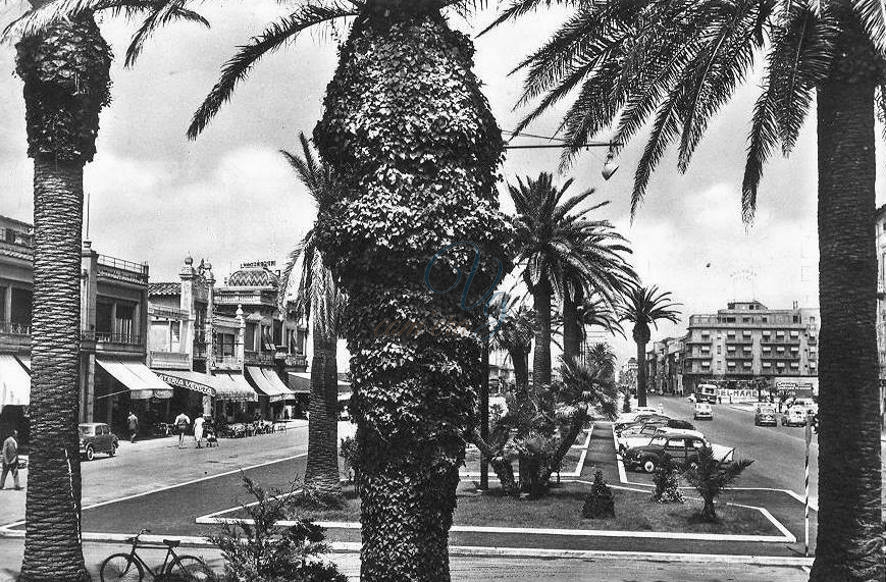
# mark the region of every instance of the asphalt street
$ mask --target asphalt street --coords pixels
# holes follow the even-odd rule
[[[660,402],[666,415],[691,422],[713,443],[735,448],[735,457],[753,459],[754,463],[743,473],[737,486],[782,489],[787,489],[804,496],[805,427],[755,427],[753,412],[737,409],[727,404],[714,405],[713,421],[700,420],[696,421],[692,418],[694,405],[684,398],[653,396],[649,398],[650,405],[657,407]],[[818,488],[818,452],[817,437],[814,433],[810,450],[810,502],[817,508]]]

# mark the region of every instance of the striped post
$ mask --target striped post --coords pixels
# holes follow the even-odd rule
[[[804,527],[805,529],[805,537],[804,556],[808,557],[809,553],[809,454],[812,435],[812,417],[807,415],[805,435],[805,511]]]

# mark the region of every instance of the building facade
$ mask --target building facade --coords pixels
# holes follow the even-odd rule
[[[784,392],[791,386],[796,390],[808,386],[811,391],[817,392],[819,309],[799,308],[796,304],[790,309],[770,309],[758,301],[732,302],[715,314],[690,316],[687,334],[683,340],[682,365],[683,389],[685,393],[693,392],[699,383],[709,381],[747,387],[754,385],[775,389],[780,386]]]
[[[81,256],[81,286],[80,403],[80,422],[102,421],[120,427],[133,402],[155,400],[170,397],[170,388],[146,367],[147,343],[148,265],[100,254],[93,249],[90,241],[84,241]],[[0,407],[0,424],[24,427],[30,391],[31,316],[33,300],[33,230],[31,224],[0,216]]]
[[[880,410],[883,421],[883,431],[886,432],[886,204],[877,209],[876,216],[875,236],[878,267],[877,290],[877,335],[880,385]]]

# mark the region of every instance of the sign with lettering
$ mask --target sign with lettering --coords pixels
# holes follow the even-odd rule
[[[276,266],[276,260],[267,260],[265,261],[255,261],[251,262],[241,263],[240,268],[268,268]]]
[[[171,375],[156,371],[154,372],[166,383],[172,386],[176,386],[190,390],[213,397],[216,397],[216,391],[211,387],[207,385]]]

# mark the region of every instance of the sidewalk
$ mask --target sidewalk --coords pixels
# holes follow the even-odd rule
[[[566,559],[511,558],[503,557],[488,558],[460,556],[455,552],[450,561],[453,582],[535,582],[542,579],[546,582],[572,582],[577,579],[586,582],[635,582],[639,580],[655,580],[659,582],[708,582],[712,581],[753,582],[768,580],[783,582],[804,582],[807,578],[805,572],[798,568],[708,563],[673,563],[629,557],[624,558]],[[0,539],[0,582],[14,582],[17,577],[23,551],[23,539]],[[84,555],[89,571],[98,579],[98,569],[104,558],[113,553],[130,550],[128,545],[85,542]],[[359,555],[355,553],[337,553],[329,556],[352,581],[359,581]],[[182,548],[178,553],[201,556],[218,574],[224,570],[218,550],[199,548]],[[150,566],[162,563],[164,551],[139,550]]]
[[[307,421],[301,421],[288,431],[237,439],[220,439],[218,447],[196,449],[193,437],[185,437],[182,448],[178,449],[178,436],[131,442],[121,439],[116,457],[97,455],[92,462],[81,461],[83,487],[82,502],[84,507],[155,490],[185,481],[211,476],[306,452],[307,448]],[[15,492],[8,477],[6,490],[0,491],[0,526],[23,520],[25,512],[25,489]],[[19,472],[23,489],[27,486],[28,469]]]

